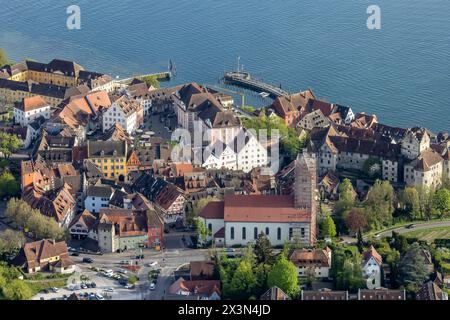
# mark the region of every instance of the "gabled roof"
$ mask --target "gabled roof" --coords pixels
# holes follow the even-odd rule
[[[243,222],[309,222],[311,217],[311,212],[308,210],[295,208],[294,203],[294,197],[291,195],[226,195],[224,198],[224,221]]]
[[[381,266],[382,262],[382,258],[381,256],[372,245],[371,245],[367,251],[363,253],[363,265],[364,265],[373,257],[378,265]]]
[[[69,227],[69,228],[75,225],[80,224],[86,228],[86,229],[90,230],[92,229],[97,225],[98,221],[97,217],[92,214],[89,210],[85,209],[82,213],[76,216],[75,217],[71,223]]]
[[[295,250],[288,259],[292,262],[298,266],[307,267],[314,266],[331,268],[331,250],[327,247],[326,249],[320,250],[310,250],[306,249],[300,250]]]
[[[17,103],[15,107],[25,112],[27,112],[41,108],[49,106],[49,105],[44,98],[38,95],[36,95],[36,96],[24,98],[21,103]]]
[[[424,172],[431,170],[431,167],[439,163],[444,160],[439,154],[434,151],[430,149],[423,151],[419,156],[419,157],[412,161],[409,165],[413,167],[415,169],[413,170]]]
[[[125,157],[126,155],[127,146],[125,141],[95,141],[89,140],[87,144],[88,154],[88,158],[105,157],[111,157],[115,156],[120,157]]]
[[[211,201],[205,206],[199,214],[199,217],[201,217],[205,219],[223,219],[224,217],[224,201]]]

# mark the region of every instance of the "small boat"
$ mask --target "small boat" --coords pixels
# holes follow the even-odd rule
[[[266,92],[263,92],[259,93],[260,96],[264,98],[266,98],[270,96],[270,94]]]

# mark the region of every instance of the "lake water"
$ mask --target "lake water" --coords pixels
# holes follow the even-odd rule
[[[400,126],[422,125],[436,131],[450,129],[450,1],[446,0],[245,0],[133,0],[39,0],[0,0],[0,44],[14,60],[29,58],[45,62],[55,57],[75,60],[86,68],[124,77],[135,74],[166,70],[169,58],[176,62],[178,75],[171,83],[194,81],[205,84],[216,84],[224,71],[236,68],[236,57],[240,56],[245,69],[255,77],[282,86],[292,92],[312,87],[316,95],[329,101],[352,106],[354,110],[377,114],[383,123]],[[366,9],[372,3],[381,7],[382,30],[368,30],[366,26]],[[75,3],[81,7],[81,30],[67,30],[66,25],[66,7]],[[247,102],[255,104],[265,103],[250,93]]]

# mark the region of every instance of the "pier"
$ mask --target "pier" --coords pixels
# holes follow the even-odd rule
[[[226,72],[223,78],[224,82],[230,84],[246,88],[260,93],[265,92],[269,94],[271,98],[276,98],[282,96],[289,95],[289,92],[286,91],[277,86],[260,81],[252,78],[248,72],[238,71],[231,72]]]
[[[172,72],[170,71],[164,71],[166,72],[152,73],[153,74],[138,75],[124,79],[117,80],[117,82],[121,83],[126,84],[130,83],[133,79],[137,79],[141,80],[145,78],[145,77],[154,76],[159,81],[169,81],[172,77]]]

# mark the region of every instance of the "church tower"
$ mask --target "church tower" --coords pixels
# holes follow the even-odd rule
[[[296,208],[300,210],[305,210],[309,211],[311,216],[309,238],[311,244],[315,243],[316,239],[316,230],[317,208],[317,166],[315,154],[308,154],[305,148],[298,156],[295,162],[294,202]]]

